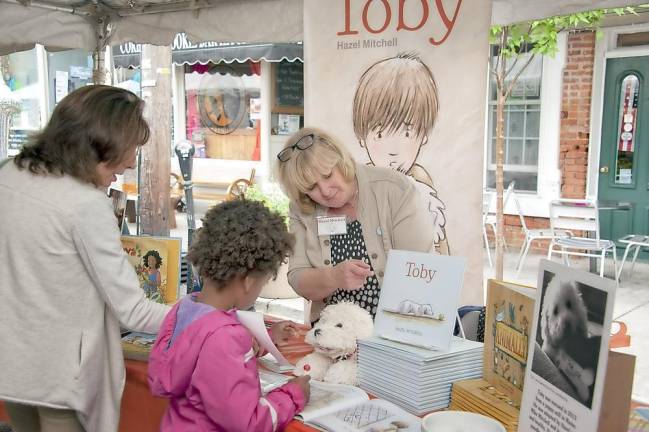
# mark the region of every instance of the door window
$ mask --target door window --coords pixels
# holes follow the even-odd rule
[[[636,137],[636,130],[638,110],[639,84],[638,76],[629,74],[622,81],[620,89],[617,128],[617,141],[615,163],[615,176],[614,180],[616,184],[633,184],[633,166],[634,154],[637,149],[638,143]]]

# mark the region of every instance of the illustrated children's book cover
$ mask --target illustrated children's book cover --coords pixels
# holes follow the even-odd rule
[[[483,371],[484,379],[511,398],[516,408],[520,407],[526,367],[528,363],[528,351],[535,304],[536,289],[521,285],[489,279],[487,293],[485,329],[484,367]]]
[[[178,299],[178,294],[180,278],[180,260],[181,238],[142,236],[122,236],[122,246],[127,255],[129,261],[135,269],[140,285],[148,298],[159,303],[172,304]]]
[[[432,348],[444,350],[448,349],[453,331],[465,268],[465,259],[460,257],[396,250],[391,250],[388,256],[375,323],[375,335],[388,339],[427,348]]]

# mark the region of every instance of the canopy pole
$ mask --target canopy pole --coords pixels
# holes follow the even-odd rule
[[[106,55],[106,49],[111,35],[112,23],[112,18],[110,14],[105,12],[102,13],[102,10],[98,10],[96,15],[87,18],[87,20],[91,22],[95,31],[96,43],[95,49],[93,53],[93,73],[92,80],[94,84],[107,84]]]

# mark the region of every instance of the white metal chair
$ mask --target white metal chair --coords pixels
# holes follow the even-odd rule
[[[616,247],[613,241],[600,238],[599,213],[597,206],[592,201],[584,200],[562,199],[550,202],[550,221],[552,237],[548,254],[548,259],[552,258],[552,253],[558,253],[562,255],[565,264],[569,265],[568,256],[584,256],[594,258],[600,258],[600,276],[603,277],[605,257],[607,252],[611,252],[613,256],[616,283],[618,283],[618,272],[616,252]],[[591,233],[594,237],[580,237],[572,235],[572,231],[582,231]],[[560,230],[569,231],[566,235]]]
[[[489,226],[493,229],[494,237],[496,234],[496,224],[497,220],[495,212],[490,212],[491,208],[495,206],[496,193],[492,192],[484,192],[483,197],[483,234],[490,266],[493,266],[490,251],[486,227]],[[511,181],[504,193],[503,200],[503,209],[505,208],[515,188],[515,181]],[[507,249],[506,241],[503,239],[505,249]]]
[[[522,228],[525,238],[521,247],[516,268],[516,277],[518,278],[529,250],[533,241],[538,240],[551,240],[553,237],[551,228],[539,229],[529,229],[527,226],[520,202],[516,193],[512,193],[512,197],[516,206]],[[562,236],[568,233],[562,232]]]
[[[635,248],[634,254],[630,271],[629,276],[633,273],[634,268],[637,257],[640,251],[644,247],[649,249],[649,236],[645,235],[628,235],[618,240],[618,241],[627,245],[619,268],[619,272],[617,275],[618,280],[621,275],[627,256],[631,249]]]

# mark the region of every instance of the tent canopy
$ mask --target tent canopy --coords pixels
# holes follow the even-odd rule
[[[0,0],[0,55],[30,49],[37,43],[43,44],[50,50],[57,50],[78,48],[93,51],[108,44],[115,46],[128,41],[158,45],[171,45],[176,34],[183,32],[193,41],[242,42],[252,43],[265,42],[301,42],[303,33],[302,0],[30,0]],[[492,23],[505,24],[592,9],[638,4],[640,0],[493,0]]]

